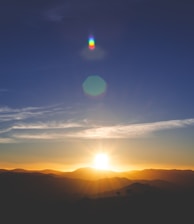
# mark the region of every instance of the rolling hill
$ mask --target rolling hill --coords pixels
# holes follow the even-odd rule
[[[193,171],[171,170],[148,170],[119,173],[98,171],[90,168],[82,168],[71,172],[61,172],[49,170],[37,171],[31,171],[19,169],[11,170],[0,170],[0,196],[1,202],[0,204],[1,218],[6,223],[67,223],[77,223],[77,219],[82,223],[119,223],[125,220],[127,224],[131,222],[136,223],[151,223],[178,223],[176,222],[187,223],[193,219],[193,212],[191,204],[194,199],[194,189],[193,184],[194,180]]]

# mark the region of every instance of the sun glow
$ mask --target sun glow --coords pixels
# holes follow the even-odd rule
[[[98,154],[97,154],[94,159],[94,168],[98,169],[105,170],[109,169],[109,158],[106,154],[102,153]]]

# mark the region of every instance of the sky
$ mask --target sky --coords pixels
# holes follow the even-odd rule
[[[111,169],[116,170],[144,169],[151,168],[178,169],[194,169],[194,105],[193,101],[194,91],[193,85],[194,81],[194,0],[97,0],[39,0],[27,1],[1,0],[0,7],[0,168],[48,169],[71,170],[91,165],[95,154],[102,152],[109,154]],[[88,49],[88,39],[92,35],[95,40],[95,50]]]

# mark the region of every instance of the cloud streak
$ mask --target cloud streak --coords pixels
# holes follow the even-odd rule
[[[162,121],[150,123],[135,124],[125,125],[119,125],[104,127],[102,127],[87,129],[72,135],[72,137],[86,138],[93,139],[104,139],[125,138],[135,138],[148,136],[151,133],[163,130],[181,128],[186,127],[192,125],[194,125],[194,119],[185,119],[183,120],[176,120]]]
[[[21,129],[19,130],[23,132],[15,132],[9,137],[15,140],[23,141],[30,140],[34,141],[35,140],[53,140],[58,141],[56,140],[75,139],[129,139],[147,137],[151,134],[157,132],[157,131],[173,129],[182,128],[194,125],[194,118],[191,119],[163,121],[147,123],[122,125],[102,126],[92,126],[88,127],[86,123],[70,123],[70,122],[58,124],[54,122],[50,123],[32,124],[26,125],[28,124],[22,124],[12,127],[12,130],[16,130]],[[58,130],[52,130],[56,128]]]
[[[32,130],[37,129],[41,130],[42,129],[61,129],[74,128],[81,127],[83,126],[79,123],[73,122],[66,121],[68,122],[51,122],[45,123],[41,122],[37,123],[32,123],[26,124],[24,123],[18,124],[12,127],[12,129],[14,129],[19,130],[17,129],[23,130],[27,130],[31,129]]]
[[[53,108],[35,107],[28,107],[19,109],[17,108],[4,107],[0,107],[0,122],[14,121],[23,120],[30,118],[34,118],[44,116],[50,114],[48,113],[53,113],[54,110],[55,112],[57,108]]]
[[[68,114],[71,118],[76,116],[71,114],[71,110],[60,107],[55,106],[51,107],[28,107],[17,109],[18,108],[0,107],[0,143],[7,143],[33,141],[39,141],[44,140],[49,141],[58,141],[72,139],[123,139],[144,138],[159,131],[165,130],[176,129],[192,126],[194,126],[194,118],[189,119],[160,121],[154,122],[145,123],[123,124],[104,125],[101,123],[100,125],[95,122],[88,121],[87,119],[71,120],[73,119],[64,119],[64,114]]]
[[[15,140],[12,138],[0,138],[0,144],[14,143],[15,143]]]

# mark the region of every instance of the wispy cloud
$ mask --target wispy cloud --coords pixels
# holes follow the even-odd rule
[[[102,122],[97,124],[94,120],[93,122],[87,119],[79,119],[78,113],[76,116],[71,114],[72,108],[59,106],[47,107],[37,107],[13,108],[8,107],[0,107],[0,143],[7,143],[31,141],[40,141],[45,140],[58,141],[70,139],[125,139],[146,137],[152,134],[162,130],[175,129],[182,128],[194,125],[194,118],[189,119],[161,121],[145,123],[122,124],[120,123],[110,125],[106,125]],[[69,118],[64,118],[64,114],[68,114]]]
[[[157,131],[171,129],[182,128],[190,125],[194,125],[194,119],[186,119],[182,120],[176,120],[162,121],[150,123],[135,124],[125,125],[119,125],[104,127],[100,127],[88,129],[75,133],[70,134],[69,137],[73,137],[94,139],[99,139],[97,138],[104,139],[125,138],[135,138],[148,136],[149,134]]]
[[[16,141],[12,138],[0,138],[0,144],[14,143]]]
[[[12,127],[8,127],[10,128],[6,128],[0,129],[0,134],[8,132],[12,130]]]
[[[41,122],[37,123],[27,123],[29,124],[21,123],[16,125],[11,128],[14,129],[21,129],[25,130],[32,129],[30,130],[37,129],[64,129],[71,128],[82,127],[82,124],[80,123],[72,122],[66,121],[68,122],[56,122],[52,121],[54,122],[49,122],[45,123]]]
[[[63,105],[56,105],[48,107],[33,107],[15,108],[11,108],[7,106],[0,107],[0,143],[5,143],[20,142],[26,139],[33,139],[31,140],[40,139],[60,139],[59,132],[63,133],[62,132],[66,130],[71,130],[76,128],[80,128],[87,123],[83,122],[77,122],[70,119],[62,119],[67,116],[73,117],[71,113],[73,109],[68,107],[64,107]],[[56,132],[52,135],[51,132]],[[58,118],[58,121],[55,119]]]
[[[28,107],[19,109],[17,108],[4,107],[0,107],[0,122],[12,121],[17,120],[24,120],[28,118],[30,118],[39,117],[54,112],[52,111],[57,109],[56,108],[52,108],[36,107]]]
[[[50,124],[32,125],[34,124],[19,126],[14,127],[21,127],[17,129],[25,129],[25,134],[24,132],[14,133],[12,135],[13,138],[21,141],[24,140],[59,140],[64,139],[62,140],[69,139],[121,139],[140,138],[149,136],[152,133],[162,130],[182,128],[189,126],[194,125],[194,118],[191,119],[177,120],[161,121],[157,122],[136,124],[120,125],[104,126],[96,127],[92,126],[88,127],[88,125],[84,123],[64,123],[58,126],[54,122]],[[36,129],[38,131],[31,132]],[[57,129],[59,130],[52,130]]]
[[[61,134],[47,133],[35,133],[33,134],[15,134],[12,136],[16,139],[21,140],[61,140],[59,139],[63,138],[65,137]]]

